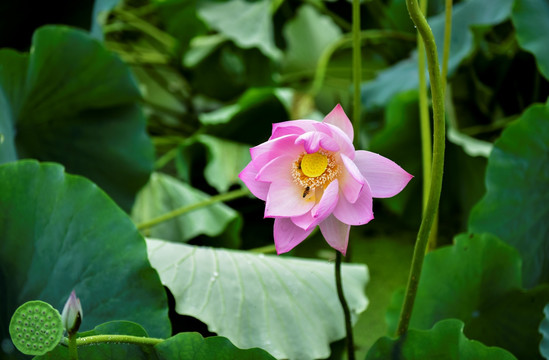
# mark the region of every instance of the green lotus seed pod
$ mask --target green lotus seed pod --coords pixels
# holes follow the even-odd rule
[[[10,322],[9,330],[12,341],[18,350],[27,355],[42,355],[54,349],[61,340],[63,335],[63,328],[61,316],[57,310],[47,303],[40,301],[29,301],[20,306],[13,315]]]

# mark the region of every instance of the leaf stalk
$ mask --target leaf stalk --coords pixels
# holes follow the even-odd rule
[[[436,44],[433,34],[416,0],[406,0],[408,11],[423,40],[426,52],[431,88],[434,123],[433,156],[431,180],[429,195],[415,245],[409,277],[404,301],[397,330],[397,336],[401,336],[407,332],[414,304],[422,268],[426,247],[428,243],[429,235],[437,213],[442,185],[444,162],[445,140],[444,99],[444,92],[440,72]]]

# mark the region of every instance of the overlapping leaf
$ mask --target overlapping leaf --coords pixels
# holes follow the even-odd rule
[[[452,18],[452,36],[450,48],[449,69],[449,74],[453,73],[464,59],[471,54],[474,44],[471,27],[478,26],[493,26],[510,17],[513,0],[488,1],[482,0],[470,0],[455,5]],[[373,81],[362,85],[362,102],[366,107],[371,108],[383,106],[395,95],[406,90],[416,89],[418,85],[417,52],[413,52],[410,58],[401,61],[384,71]],[[442,59],[442,54],[444,33],[445,15],[442,13],[429,19],[429,23],[432,29],[439,52],[439,58]]]
[[[304,359],[326,358],[330,353],[329,343],[345,336],[343,314],[336,293],[332,264],[318,261],[262,255],[239,251],[199,247],[151,239],[147,241],[150,261],[160,274],[161,279],[175,296],[177,313],[194,316],[207,324],[210,330],[228,338],[238,347],[261,347],[277,358]],[[354,321],[367,305],[364,289],[368,276],[366,268],[361,265],[345,265],[343,269],[344,288]]]
[[[438,249],[430,253],[426,257],[409,328],[428,329],[439,321],[449,318],[461,319],[465,324],[464,332],[467,337],[480,341],[486,345],[502,347],[514,354],[517,358],[532,359],[539,358],[538,345],[541,338],[538,332],[538,327],[542,317],[542,309],[549,300],[549,286],[542,286],[524,291],[521,286],[521,260],[516,250],[492,235],[470,235],[464,234],[455,238],[455,245]],[[398,313],[400,306],[394,303],[392,313]],[[398,318],[391,315],[392,320]]]
[[[534,55],[539,69],[546,79],[549,79],[549,49],[543,35],[549,33],[549,23],[547,20],[549,17],[549,3],[544,0],[516,0],[512,12],[512,20],[516,30],[516,36],[520,46],[529,51]]]
[[[398,339],[382,338],[376,342],[369,352],[365,360],[382,360],[389,359],[412,360],[435,359],[444,359],[475,360],[479,359],[490,360],[517,360],[514,356],[502,348],[488,347],[477,341],[467,339],[463,332],[464,323],[454,319],[440,321],[435,324],[431,330],[411,330],[404,336]]]
[[[32,160],[24,160],[0,166],[0,265],[0,288],[5,289],[2,296],[0,320],[2,334],[7,334],[8,318],[19,305],[30,300],[44,300],[60,310],[73,288],[81,300],[84,313],[81,329],[85,330],[112,319],[140,321],[152,336],[167,336],[170,332],[170,324],[167,315],[167,299],[157,274],[151,267],[147,258],[145,243],[128,216],[103,192],[94,184],[82,177],[64,174],[62,166],[55,164],[41,164]]]
[[[270,12],[271,6],[271,2],[267,0],[262,0],[254,2],[249,2],[242,0],[234,0],[226,2],[206,1],[201,3],[198,9],[199,15],[213,28],[217,30],[243,48],[258,47],[266,56],[276,59],[280,56],[280,50],[276,47],[274,42],[273,25]]]
[[[84,175],[98,184],[122,207],[129,211],[136,192],[145,184],[152,169],[153,149],[145,128],[145,120],[138,104],[140,94],[127,66],[83,31],[59,26],[47,26],[37,30],[33,37],[33,44],[29,55],[17,54],[10,50],[0,50],[0,130],[5,140],[0,146],[1,160],[5,162],[23,158],[33,158],[43,161],[55,161],[63,164],[69,172]]]
[[[524,112],[520,118],[503,132],[501,137],[495,144],[489,159],[486,175],[486,184],[487,192],[483,199],[474,207],[469,220],[469,230],[475,232],[490,232],[497,235],[504,241],[518,249],[523,259],[523,278],[525,287],[530,287],[549,281],[549,200],[549,105],[533,105]]]

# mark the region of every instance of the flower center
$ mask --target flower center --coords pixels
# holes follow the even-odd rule
[[[301,162],[301,169],[304,175],[308,177],[318,177],[324,173],[328,165],[328,160],[327,156],[321,153],[317,152],[316,153],[303,155]]]
[[[315,195],[317,187],[323,189],[339,175],[339,167],[337,162],[333,153],[322,150],[312,154],[304,153],[294,162],[292,172],[292,177],[297,184],[303,188],[303,198],[314,201],[315,201],[316,197]]]

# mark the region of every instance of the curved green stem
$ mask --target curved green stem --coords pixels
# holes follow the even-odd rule
[[[353,335],[352,324],[351,320],[350,311],[344,295],[343,288],[341,272],[342,254],[338,251],[336,251],[335,270],[335,278],[338,297],[343,309],[346,331],[346,340],[347,346],[348,360],[355,360],[354,344]]]
[[[353,59],[353,89],[354,87],[353,95],[353,122],[355,137],[355,146],[360,149],[361,101],[361,89],[360,87],[362,78],[361,71],[361,36],[360,13],[360,0],[353,0],[352,5],[352,33],[353,45],[352,49]]]
[[[119,344],[119,343],[139,345],[148,345],[153,346],[164,341],[164,339],[153,338],[141,337],[126,335],[93,335],[95,336],[82,337],[76,339],[76,345],[81,346],[92,345],[104,343],[114,343]],[[69,343],[70,345],[70,338]]]
[[[249,195],[249,191],[245,189],[231,191],[226,193],[213,196],[203,201],[190,205],[184,206],[167,213],[145,222],[136,225],[138,230],[146,229],[157,225],[163,222],[167,221],[191,211],[214,204],[214,203],[227,201],[242,197]]]
[[[420,133],[421,134],[422,154],[423,180],[423,210],[425,212],[430,186],[432,154],[431,128],[428,104],[427,83],[425,69],[426,58],[425,49],[422,38],[418,36],[417,40],[418,62],[419,96]],[[420,7],[422,12],[425,13],[427,8],[427,0],[420,0]]]
[[[445,137],[444,106],[444,93],[440,74],[437,50],[433,34],[418,5],[417,0],[406,0],[408,11],[422,38],[425,46],[429,71],[433,106],[434,128],[434,139],[431,184],[429,196],[416,241],[406,293],[397,330],[397,335],[403,335],[407,331],[413,308],[418,285],[430,231],[435,219],[439,203],[442,184],[444,161]]]

